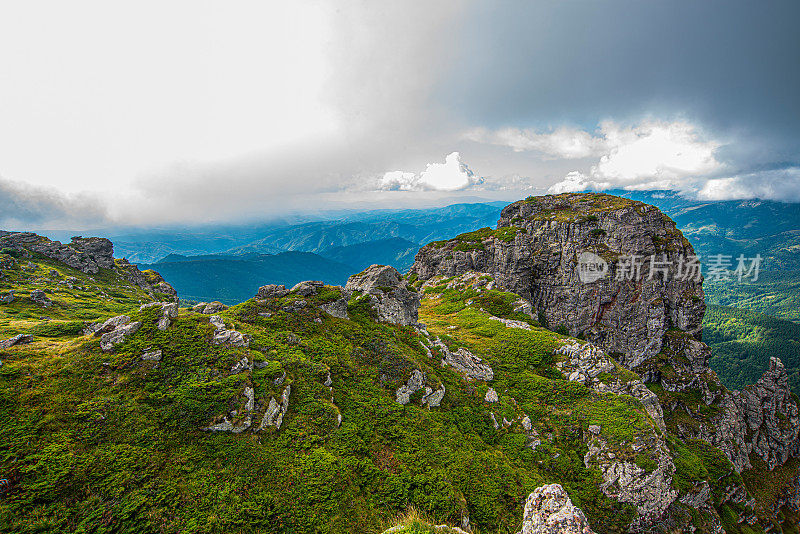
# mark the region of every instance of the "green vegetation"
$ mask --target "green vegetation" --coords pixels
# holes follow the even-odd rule
[[[779,356],[787,369],[791,388],[795,394],[800,394],[800,324],[767,316],[756,312],[721,306],[709,305],[703,323],[704,328],[703,340],[711,346],[713,355],[709,363],[725,385],[731,389],[740,389],[746,385],[755,383],[768,367],[770,356]]]
[[[494,238],[507,243],[512,243],[515,239],[518,232],[524,232],[524,229],[512,226],[496,229],[492,229],[488,227],[474,231],[461,234],[450,240],[430,242],[430,246],[440,248],[450,243],[455,243],[454,250],[459,251],[486,250],[482,240]]]

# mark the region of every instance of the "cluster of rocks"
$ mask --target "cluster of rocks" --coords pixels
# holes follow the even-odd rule
[[[638,436],[631,445],[632,452],[636,455],[644,455],[654,463],[655,468],[647,469],[630,460],[620,460],[608,441],[602,437],[600,428],[595,427],[588,440],[588,450],[583,461],[587,467],[596,467],[602,474],[605,483],[600,487],[606,495],[620,502],[633,504],[636,508],[636,516],[629,527],[632,532],[644,531],[659,520],[679,495],[672,486],[672,480],[676,469],[668,448],[663,439],[655,433]]]
[[[108,239],[93,237],[89,238],[73,237],[69,244],[63,244],[58,241],[52,241],[42,236],[28,232],[18,232],[0,236],[0,248],[10,248],[16,250],[29,250],[62,262],[71,267],[88,274],[95,274],[102,268],[110,269],[114,267],[113,250],[113,244]]]
[[[601,349],[592,343],[567,342],[556,350],[555,354],[565,357],[554,364],[570,381],[580,382],[600,393],[626,394],[638,399],[653,421],[662,432],[666,432],[666,427],[663,417],[663,409],[659,402],[657,395],[648,389],[642,380],[635,378],[623,381],[618,364]]]
[[[213,315],[209,318],[209,322],[216,328],[212,342],[214,345],[228,345],[236,347],[248,347],[251,340],[251,336],[240,332],[236,330],[227,328],[222,318],[217,315]]]
[[[205,428],[204,430],[218,432],[231,432],[237,434],[245,431],[252,425],[253,413],[255,406],[255,396],[254,389],[250,386],[245,386],[242,395],[244,399],[243,405],[236,409],[232,410],[225,415],[221,417],[221,421]]]
[[[417,325],[417,332],[421,334],[423,341],[422,345],[426,350],[429,358],[435,358],[431,348],[435,348],[442,356],[440,363],[443,366],[448,366],[453,368],[468,380],[492,381],[494,377],[494,373],[491,367],[483,361],[483,359],[473,354],[465,348],[461,347],[452,353],[439,336],[433,338],[423,324]]]
[[[47,296],[43,290],[38,289],[31,291],[29,299],[36,304],[45,308],[52,306],[52,300]]]
[[[334,286],[333,289],[339,291],[339,298],[320,304],[319,308],[330,315],[338,318],[349,319],[348,304],[354,297],[367,298],[379,321],[402,325],[416,325],[418,321],[419,295],[409,287],[398,271],[391,266],[372,265],[360,273],[350,277],[345,287]],[[284,297],[291,294],[307,298],[315,296],[325,285],[320,281],[305,281],[297,284],[288,291],[285,286],[272,284],[263,286],[257,291],[256,300],[263,300]],[[308,303],[304,300],[296,300],[286,305],[283,310],[291,312],[304,308]]]
[[[511,204],[502,210],[498,228],[518,228],[513,242],[493,235],[484,238],[478,247],[459,247],[459,240],[428,245],[420,250],[411,269],[423,282],[437,275],[451,277],[474,271],[491,275],[500,288],[520,295],[531,302],[533,312],[552,328],[564,326],[572,335],[581,334],[607,351],[620,354],[620,363],[630,368],[661,352],[661,338],[671,327],[699,335],[705,306],[700,281],[677,276],[680,260],[694,256],[693,248],[676,228],[675,223],[653,206],[606,195],[567,194],[540,197]],[[653,277],[643,268],[644,275],[640,280],[618,279],[624,257],[648,258],[653,256],[668,266],[666,274]],[[608,276],[590,283],[582,283],[578,259],[584,252],[592,252],[608,263]]]
[[[406,383],[400,386],[396,392],[396,401],[400,404],[407,405],[410,401],[412,395],[418,391],[423,390],[421,401],[422,406],[435,407],[439,406],[444,398],[446,391],[444,384],[442,384],[435,390],[429,386],[425,385],[427,378],[425,374],[418,369],[414,369]]]

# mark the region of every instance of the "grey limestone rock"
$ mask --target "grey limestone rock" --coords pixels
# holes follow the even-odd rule
[[[526,500],[524,510],[521,534],[594,534],[585,516],[581,510],[574,506],[566,492],[559,483],[539,487],[530,494]]]
[[[416,325],[418,321],[418,311],[420,300],[418,293],[410,290],[408,285],[397,270],[390,266],[372,265],[360,273],[352,276],[348,279],[345,289],[351,292],[358,291],[369,298],[378,315],[378,320],[401,325]]]

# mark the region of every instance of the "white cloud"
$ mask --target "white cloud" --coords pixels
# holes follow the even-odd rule
[[[698,198],[706,200],[726,200],[756,198],[790,201],[800,200],[800,167],[791,167],[784,169],[763,171],[738,175],[730,177],[709,179],[697,193]]]
[[[444,163],[429,163],[424,171],[419,174],[405,171],[392,171],[386,172],[379,182],[378,189],[383,190],[418,191],[428,190],[443,191],[459,191],[483,183],[483,179],[476,176],[468,166],[460,160],[460,152],[453,152],[446,156]]]
[[[551,157],[567,159],[579,159],[601,155],[606,148],[606,141],[601,137],[596,137],[585,131],[579,129],[567,127],[561,127],[551,132],[545,133],[539,133],[532,129],[506,128],[492,131],[481,128],[473,129],[464,135],[465,139],[481,143],[510,147],[516,152],[533,151]]]
[[[605,146],[604,152],[597,163],[586,172],[572,171],[561,181],[550,187],[550,192],[576,191],[590,189],[600,189],[622,188],[631,190],[662,189],[673,189],[681,191],[694,190],[698,181],[720,172],[724,166],[715,156],[715,152],[721,145],[718,141],[704,139],[695,126],[687,122],[646,121],[634,126],[622,126],[612,121],[605,121],[600,128],[596,146]]]

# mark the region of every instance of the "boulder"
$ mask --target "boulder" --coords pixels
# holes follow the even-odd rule
[[[35,290],[30,293],[30,300],[39,305],[46,308],[51,306],[52,302],[46,295],[43,290]]]
[[[526,500],[524,510],[521,534],[594,534],[585,516],[581,510],[574,506],[566,492],[559,483],[539,487],[530,494]]]
[[[20,334],[8,339],[0,341],[0,350],[8,349],[13,346],[18,345],[30,343],[33,341],[33,336],[26,334]]]
[[[286,296],[289,292],[284,285],[268,284],[270,285],[261,286],[258,290],[255,298],[261,299],[276,298],[280,298]]]
[[[107,351],[113,350],[114,346],[125,342],[127,338],[138,331],[142,324],[142,323],[138,321],[118,326],[110,332],[102,334],[101,339],[101,346],[102,350]]]
[[[15,300],[15,298],[14,291],[9,291],[8,293],[2,294],[0,296],[0,304],[9,304]]]
[[[357,291],[369,297],[372,306],[376,311],[379,320],[402,325],[415,325],[418,321],[418,311],[420,300],[418,293],[410,290],[408,285],[397,270],[390,266],[372,265],[360,273],[352,276],[348,279],[345,289],[352,292]]]

